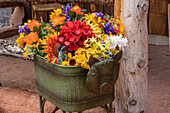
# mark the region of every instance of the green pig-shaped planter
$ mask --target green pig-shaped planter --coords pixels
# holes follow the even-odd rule
[[[112,59],[105,59],[101,61],[97,60],[99,59],[93,58],[91,55],[89,62],[89,64],[91,67],[87,74],[86,82],[88,90],[95,94],[106,94],[113,93],[114,89],[114,85],[118,77],[119,71],[119,65],[118,61],[119,61],[122,55],[122,51],[121,51],[115,55]]]

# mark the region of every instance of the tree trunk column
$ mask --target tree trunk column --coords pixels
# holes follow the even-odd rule
[[[148,37],[147,20],[148,5],[149,6],[148,0],[122,0],[121,7],[121,20],[122,22],[125,27],[125,37],[128,37],[129,45],[129,46],[125,48],[121,62],[119,76],[116,86],[116,100],[115,98],[116,104],[116,113],[147,113],[147,82],[148,62],[148,44],[147,39]]]

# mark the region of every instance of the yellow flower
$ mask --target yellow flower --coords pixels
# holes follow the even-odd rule
[[[20,33],[20,36],[16,41],[18,47],[23,47],[24,43],[25,43],[24,40],[24,34],[26,33]]]
[[[95,25],[90,25],[92,30],[94,31],[92,31],[95,35],[96,36],[100,35],[102,32],[101,28],[99,28],[99,24],[93,24]]]
[[[50,21],[57,16],[60,16],[58,15],[62,14],[62,10],[60,9],[56,9],[58,10],[54,10],[54,12],[51,12],[50,18],[51,20]]]
[[[67,66],[68,62],[69,61],[64,61],[60,63],[60,65]]]
[[[109,36],[106,34],[102,34],[100,37],[101,40],[107,40],[105,39]]]
[[[60,65],[69,66],[78,66],[79,65],[77,61],[77,59],[74,55],[73,57],[71,53],[68,53],[68,55],[65,55],[68,57],[64,60],[66,61],[61,62]]]
[[[68,59],[67,66],[78,66],[78,63],[75,57],[75,55],[73,58],[71,53],[68,53]]]
[[[28,23],[32,22],[30,21],[32,20],[28,20]],[[26,22],[26,24],[27,24],[27,23]]]
[[[29,52],[30,53],[27,48],[30,46],[33,46],[29,44],[25,44],[27,45],[24,47],[24,50],[27,51],[22,54],[26,57],[27,60],[28,56]]]
[[[121,21],[117,19],[116,18],[116,22],[118,22],[120,26],[120,32],[117,32],[116,35],[122,35],[122,37],[125,33],[124,32],[124,26],[123,26]]]
[[[77,60],[77,61],[81,66],[82,67],[86,69],[90,69],[90,66],[88,64],[89,59],[91,55],[92,54],[88,52],[91,52],[90,50],[88,51],[86,49],[82,48],[78,48],[78,49],[75,53],[75,57]]]
[[[29,52],[27,51],[22,54],[26,57],[27,60]]]
[[[92,14],[85,14],[85,15],[84,19],[88,21],[90,20],[91,22],[95,24],[99,24],[101,21],[101,17],[98,17],[97,19],[97,16],[95,20],[95,16],[96,16],[93,12]]]

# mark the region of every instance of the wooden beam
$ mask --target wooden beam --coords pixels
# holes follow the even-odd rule
[[[12,1],[0,1],[0,8],[4,8],[16,6],[22,6],[22,2]]]
[[[116,113],[147,113],[147,82],[148,62],[148,44],[147,39],[148,37],[147,20],[148,5],[149,6],[148,0],[122,0],[121,16],[121,20],[123,24],[125,27],[125,36],[128,37],[128,42],[129,46],[125,48],[121,62],[120,69],[119,77],[117,82],[116,85],[116,96],[115,101]]]
[[[56,3],[51,4],[53,3],[49,4],[45,4],[33,5],[33,10],[36,11],[53,11],[53,10],[58,8],[62,8],[63,5],[64,7],[64,5]]]
[[[4,27],[0,28],[0,39],[4,39],[11,36],[18,34],[18,27],[8,26],[9,27]]]

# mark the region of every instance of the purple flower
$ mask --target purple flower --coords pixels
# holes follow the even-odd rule
[[[110,35],[110,32],[112,32],[114,35],[117,32],[113,30],[114,27],[113,26],[109,26],[110,25],[110,22],[108,22],[105,24],[105,28],[104,29],[107,35],[107,34]],[[110,31],[110,32],[109,31]]]
[[[103,13],[94,12],[96,13],[93,13],[97,15],[95,17],[95,21],[97,18],[96,17],[101,17],[104,21],[104,17]]]
[[[24,27],[25,33],[29,34],[30,32],[30,30],[27,26],[29,25],[24,25]]]
[[[71,21],[71,19],[67,14],[66,17],[65,21],[68,22],[66,21]]]
[[[62,10],[64,10],[65,15],[66,13],[66,20],[64,21],[71,21],[71,19],[68,15],[68,11],[72,9],[73,8],[71,3],[71,7],[68,3],[65,7],[65,9],[62,8]]]
[[[20,26],[19,29],[18,33],[21,34],[19,33],[24,33],[25,32],[23,28]]]
[[[73,8],[71,3],[71,7],[68,3],[65,7],[64,12],[67,16],[68,11],[72,9]]]
[[[24,25],[24,27],[21,27],[20,25],[18,33],[25,33],[29,34],[30,32],[29,28],[27,26],[29,25]]]

